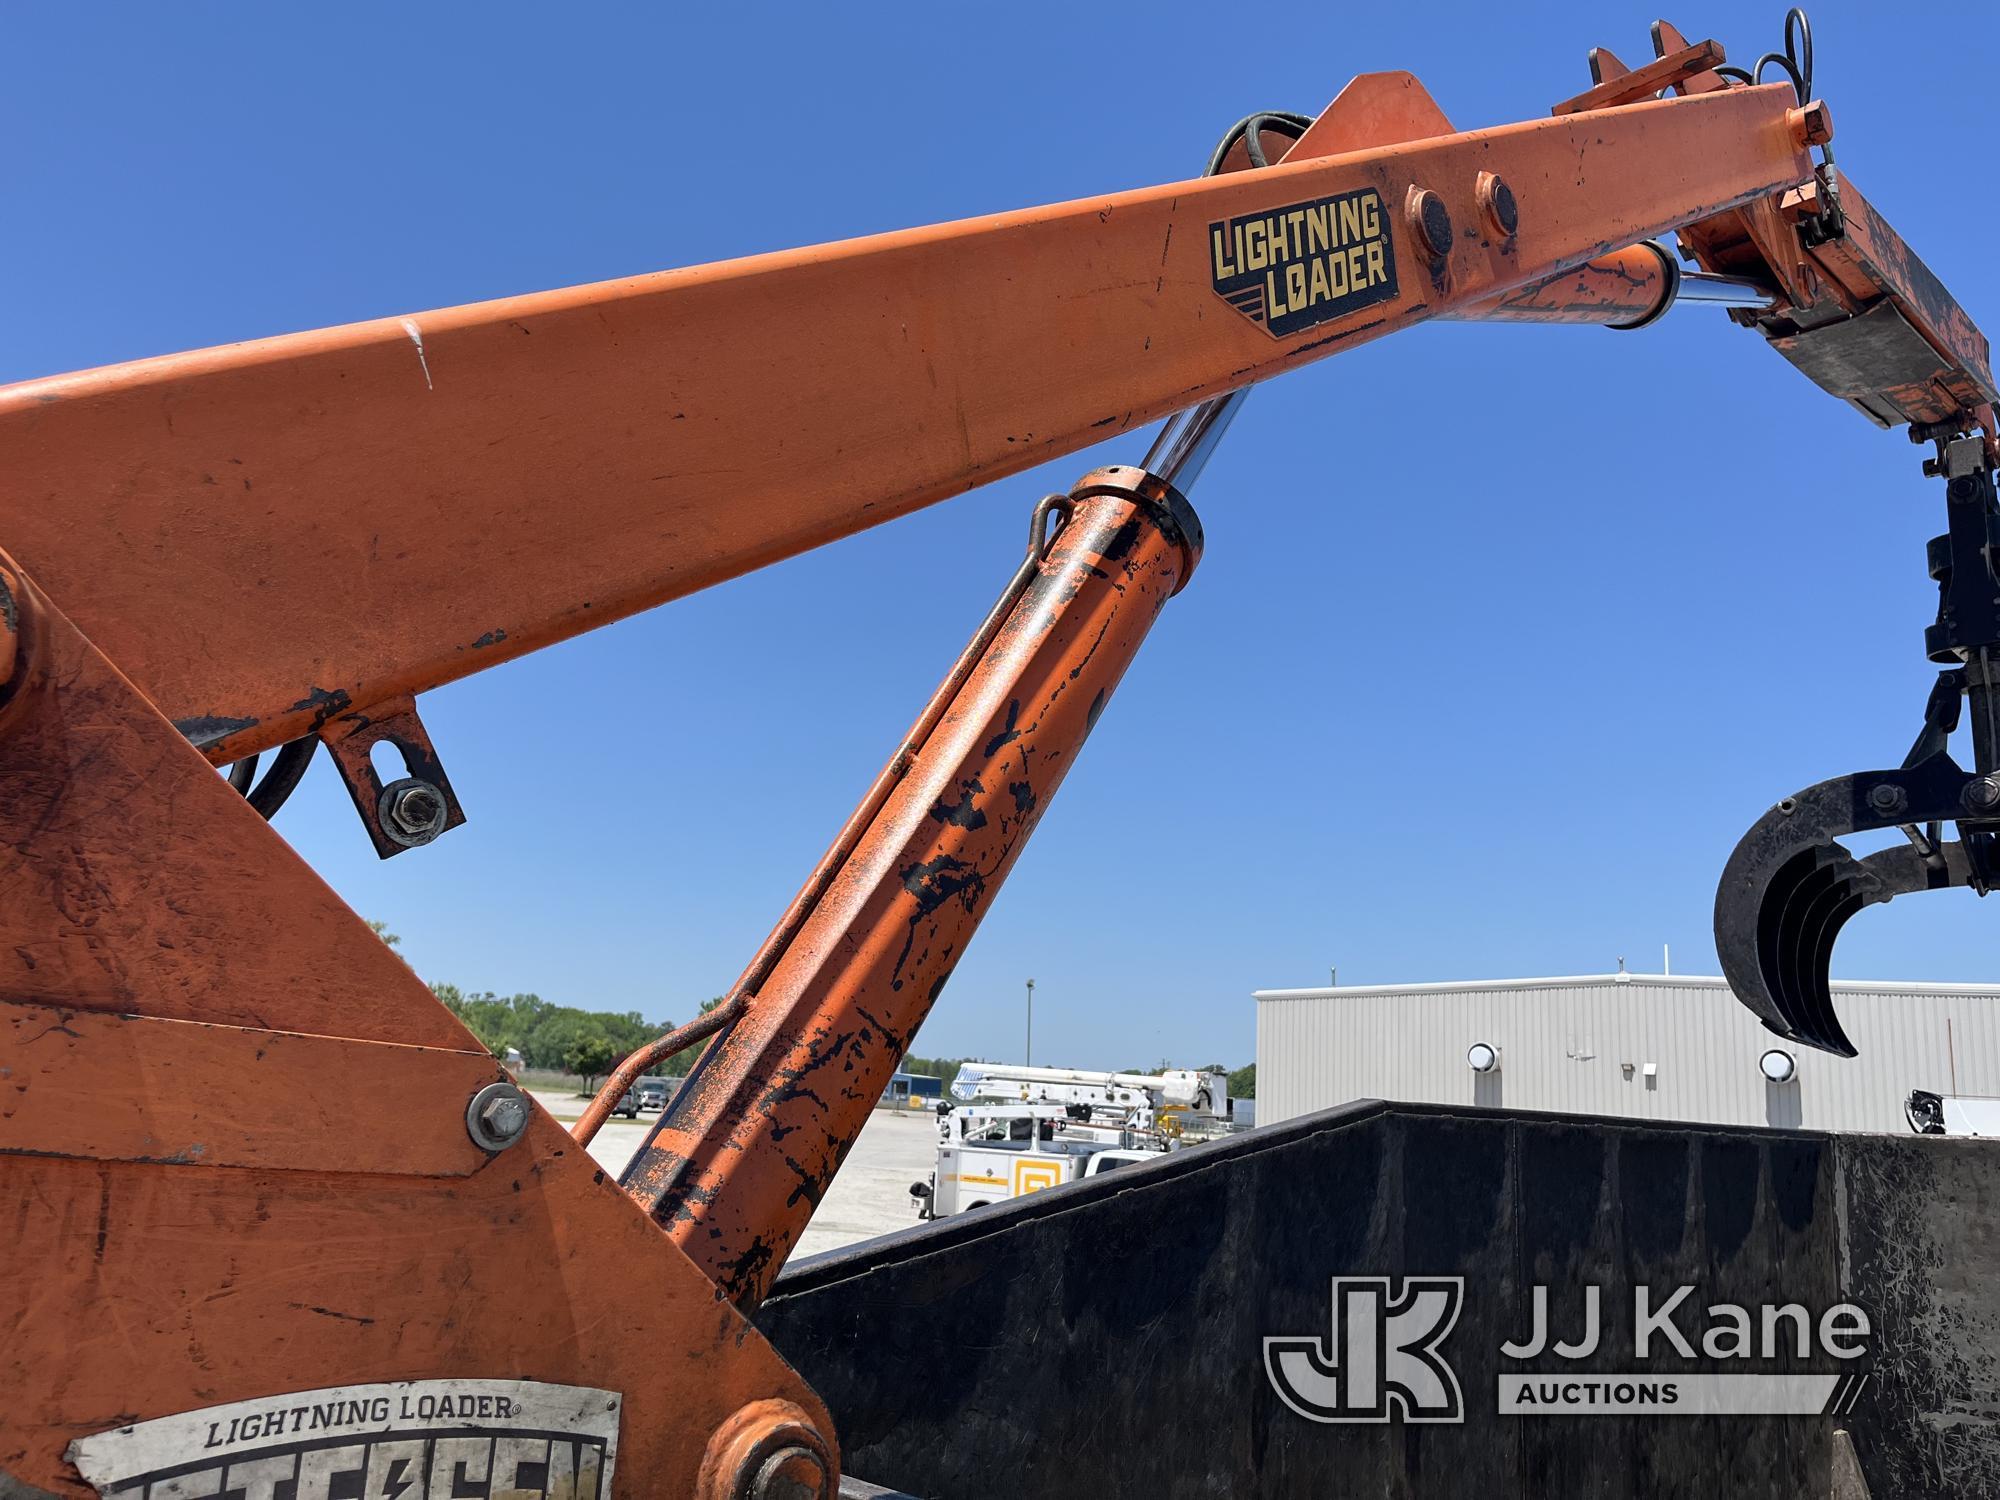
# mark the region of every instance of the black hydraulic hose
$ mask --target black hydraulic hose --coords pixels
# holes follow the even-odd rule
[[[1229,129],[1213,152],[1204,175],[1216,175],[1231,148],[1241,139],[1245,142],[1251,166],[1262,169],[1270,164],[1263,147],[1261,131],[1266,124],[1286,126],[1301,134],[1313,124],[1313,117],[1289,111],[1258,111],[1244,117]]]
[[[260,756],[255,753],[230,765],[227,772],[227,778],[231,786],[240,793],[247,795],[252,787]]]
[[[250,805],[268,821],[275,815],[298,785],[313,757],[319,742],[317,735],[310,734],[286,744],[277,753],[267,774],[247,795]]]

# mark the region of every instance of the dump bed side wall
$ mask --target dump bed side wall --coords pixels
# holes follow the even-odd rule
[[[994,1496],[1427,1496],[1441,1493],[1791,1496],[1826,1493],[1833,1428],[1849,1429],[1875,1496],[2000,1494],[2000,1316],[1994,1143],[1732,1130],[1366,1104],[1328,1112],[810,1262],[780,1282],[758,1322],[832,1406],[852,1470],[938,1500]],[[1287,1407],[1264,1371],[1265,1337],[1327,1335],[1334,1276],[1464,1277],[1464,1305],[1442,1348],[1464,1391],[1463,1422],[1315,1423]],[[1867,1371],[1855,1409],[1845,1416],[1500,1416],[1495,1393],[1501,1373],[1553,1369],[1576,1378],[1612,1371]],[[1680,1321],[1698,1341],[1708,1303],[1861,1303],[1876,1327],[1866,1359],[1660,1361],[1633,1360],[1634,1289],[1645,1287],[1654,1303],[1692,1284]],[[1578,1335],[1590,1286],[1602,1299],[1602,1347],[1578,1361],[1506,1359],[1500,1344],[1529,1336],[1532,1286],[1545,1285],[1557,1338]]]

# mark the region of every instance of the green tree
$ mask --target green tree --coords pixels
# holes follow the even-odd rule
[[[945,1091],[949,1091],[966,1059],[935,1059],[906,1056],[902,1063],[902,1070],[915,1075],[940,1078]]]
[[[605,1035],[585,1031],[578,1034],[568,1043],[563,1052],[562,1065],[566,1071],[580,1075],[584,1078],[586,1091],[591,1089],[596,1078],[612,1069],[621,1055],[618,1048]]]
[[[1230,1072],[1228,1076],[1229,1093],[1232,1098],[1249,1099],[1254,1100],[1256,1096],[1256,1064],[1252,1064]]]
[[[434,995],[497,1057],[504,1056],[509,1046],[519,1046],[519,1030],[513,1023],[514,1016],[510,1004],[488,992],[468,994],[458,986],[447,983],[433,983],[430,987]]]
[[[666,1077],[683,1077],[703,1054],[708,1043],[699,1042],[666,1059],[651,1071]],[[698,1017],[708,1014],[727,1001],[729,995],[716,996],[702,1003],[698,1010]],[[677,1028],[670,1022],[665,1028],[658,1029],[649,1034],[646,1040]]]
[[[495,1056],[504,1056],[509,1047],[519,1050],[525,1063],[531,1068],[577,1072],[571,1052],[590,1038],[604,1042],[615,1060],[662,1035],[667,1028],[649,1022],[638,1012],[591,1011],[556,1004],[528,991],[504,997],[490,992],[468,992],[453,983],[433,983],[432,992]],[[606,1070],[600,1062],[589,1077]]]

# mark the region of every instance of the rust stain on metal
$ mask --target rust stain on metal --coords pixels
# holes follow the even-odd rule
[[[691,1079],[626,1174],[625,1185],[731,1298],[754,1305],[775,1276],[1012,865],[1019,849],[1165,601],[1184,582],[1199,553],[1198,530],[1183,502],[1136,469],[1094,472],[1071,496],[1071,518],[992,618],[968,669],[953,672],[886,773],[888,791],[863,800],[864,822],[835,841],[843,857],[811,878],[780,930],[790,934],[776,955],[759,954],[769,976],[737,988],[755,994]]]
[[[463,1114],[475,1083],[498,1073],[490,1055],[48,599],[24,586],[35,671],[0,714],[0,994],[33,995],[36,1003],[0,1006],[7,1032],[39,1041],[0,1049],[6,1076],[0,1150],[0,1193],[35,1211],[10,1215],[0,1271],[0,1445],[6,1489],[80,1497],[88,1493],[62,1455],[69,1439],[107,1426],[310,1387],[325,1367],[354,1382],[491,1373],[624,1391],[621,1461],[659,1494],[696,1494],[703,1439],[751,1403],[782,1397],[819,1433],[833,1430],[822,1405],[735,1310],[544,1113],[503,1156],[471,1161]],[[688,1377],[657,1378],[659,1324],[684,1330]],[[366,1095],[389,1065],[403,1070],[392,1101]],[[444,1176],[408,1174],[413,1139]]]
[[[1406,303],[1434,316],[1542,280],[1688,218],[1804,181],[1811,169],[1784,128],[1789,89],[1732,89],[1616,111],[1457,133],[1392,80],[1307,134],[1279,166],[854,241],[830,258],[820,247],[415,315],[429,370],[453,372],[426,390],[410,330],[396,317],[30,382],[0,392],[1,536],[88,633],[170,718],[239,723],[211,748],[227,760],[296,740],[351,704],[411,695],[948,497],[1223,391],[1407,325],[1402,306],[1325,324],[1345,342],[1284,341],[1214,316],[1208,224],[1370,186],[1392,204],[1416,181],[1442,196],[1455,223],[1478,223],[1477,174],[1500,173],[1520,196],[1520,233],[1505,244],[1455,244],[1441,297],[1400,233]],[[202,475],[248,481],[269,517],[315,516],[311,529],[216,521]],[[773,460],[765,435],[775,349],[782,351],[790,452],[815,454],[810,466]],[[466,579],[508,599],[506,616],[466,629]],[[661,390],[702,392],[689,421],[662,421]],[[104,551],[100,537],[149,538],[143,559]],[[878,353],[885,326],[912,330],[895,359]],[[550,342],[568,351],[563,381],[550,386]],[[366,605],[337,585],[366,566]],[[1048,349],[1066,349],[1063,380],[1048,379]],[[592,605],[577,606],[578,577],[589,576]],[[490,624],[492,644],[466,649]]]

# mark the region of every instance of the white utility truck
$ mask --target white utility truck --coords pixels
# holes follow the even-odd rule
[[[936,1167],[929,1181],[911,1185],[920,1218],[937,1218],[1156,1158],[1172,1144],[1154,1132],[1087,1123],[1071,1116],[1076,1106],[1057,1103],[969,1104],[940,1111]]]
[[[1171,1122],[1201,1131],[1225,1125],[1233,1112],[1225,1073],[1177,1070],[1148,1075],[982,1062],[964,1062],[950,1088],[954,1098],[968,1103],[981,1101],[1056,1104],[1088,1110],[1091,1122],[1143,1129],[1172,1128]]]

